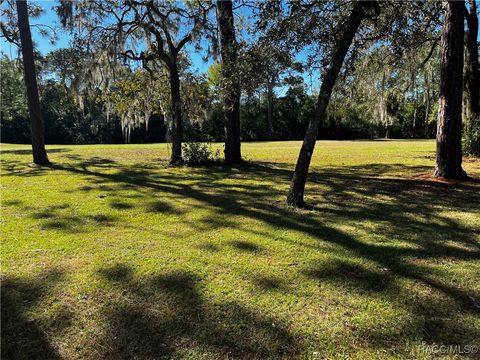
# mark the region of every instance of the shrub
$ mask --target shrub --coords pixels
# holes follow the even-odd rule
[[[188,165],[203,165],[217,161],[219,154],[219,150],[213,151],[210,144],[198,142],[187,142],[182,145],[182,154],[183,162]]]

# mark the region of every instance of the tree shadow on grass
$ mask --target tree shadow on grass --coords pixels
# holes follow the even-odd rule
[[[163,201],[157,201],[159,200],[155,201],[154,201],[147,203],[147,211],[154,213],[172,214],[179,215],[183,214],[186,212],[182,210],[174,207],[168,203]]]
[[[126,210],[130,209],[134,207],[132,204],[122,201],[114,200],[109,203],[109,206],[117,210]]]
[[[306,275],[322,282],[330,282],[335,285],[345,287],[348,292],[354,290],[363,293],[375,293],[387,290],[387,289],[392,283],[391,275],[385,271],[381,272],[377,270],[366,269],[358,264],[353,264],[344,260],[330,260],[328,262],[321,264],[315,265],[313,269],[304,270]]]
[[[61,357],[50,343],[47,333],[37,322],[29,317],[29,311],[37,306],[48,295],[52,288],[59,282],[62,277],[62,273],[58,271],[51,271],[35,278],[28,279],[11,277],[4,277],[1,282],[1,359],[36,359],[40,360],[53,359],[60,359]],[[68,313],[62,313],[62,327],[69,322]]]
[[[264,358],[278,358],[295,354],[299,349],[294,336],[277,320],[259,315],[234,301],[214,303],[204,298],[202,294],[202,280],[194,274],[183,270],[179,270],[147,277],[136,277],[132,269],[124,264],[118,264],[109,268],[100,269],[99,273],[105,280],[117,286],[117,291],[121,291],[124,297],[105,305],[104,312],[107,320],[108,330],[100,348],[106,351],[97,355],[102,358],[129,358],[144,359],[181,357],[183,352],[195,349],[204,353],[243,359]]]
[[[0,156],[5,154],[22,155],[32,155],[32,150],[30,149],[20,149],[6,150],[2,150],[0,147]],[[54,149],[49,149],[48,148],[47,153],[60,153],[69,152],[72,150],[65,148],[56,148]]]
[[[387,177],[392,173],[417,173],[427,171],[426,167],[411,167],[400,164],[377,164],[316,169],[310,174],[307,193],[320,198],[315,205],[315,211],[294,211],[277,202],[279,197],[284,197],[292,173],[287,164],[264,164],[243,165],[237,168],[195,168],[186,172],[167,170],[149,165],[135,169],[108,161],[108,172],[103,172],[103,165],[97,168],[91,160],[74,165],[56,163],[50,167],[54,171],[64,171],[88,176],[93,185],[110,187],[114,191],[129,190],[150,201],[153,196],[164,196],[192,200],[192,207],[207,207],[212,210],[212,217],[203,219],[206,224],[196,224],[201,231],[209,231],[216,227],[240,228],[241,224],[235,221],[236,216],[252,219],[277,229],[293,230],[317,241],[318,245],[296,242],[295,246],[308,246],[314,249],[329,244],[345,256],[373,264],[378,270],[362,268],[360,264],[338,263],[324,269],[309,265],[299,270],[314,281],[340,283],[348,289],[360,289],[360,295],[379,296],[417,316],[423,324],[414,329],[410,339],[443,344],[453,339],[459,344],[466,344],[479,334],[467,324],[460,326],[462,315],[479,314],[480,296],[477,291],[459,286],[435,271],[437,261],[463,262],[472,263],[480,260],[480,246],[475,225],[465,225],[444,211],[479,213],[480,189],[477,183],[445,184],[411,178]],[[183,315],[174,319],[167,316],[158,319],[147,311],[149,302],[155,301],[153,297],[136,294],[143,306],[123,302],[109,310],[113,330],[123,332],[109,342],[118,354],[129,355],[131,350],[124,344],[130,336],[141,348],[145,337],[155,342],[158,351],[170,356],[182,344],[192,341],[254,357],[271,351],[279,355],[291,342],[287,336],[276,339],[266,330],[268,321],[243,308],[238,304],[210,304],[200,296],[197,289],[199,280],[188,273],[176,274],[179,290],[172,290],[168,279],[163,278],[143,288],[146,292],[162,298],[159,294],[169,294],[168,299],[177,298],[176,305],[186,308]],[[246,328],[259,328],[260,338],[265,338],[268,345],[257,347],[243,331],[235,340],[221,331],[220,313],[227,313],[227,323],[242,322],[242,318],[248,319]],[[371,339],[371,346],[386,346],[385,338],[392,342],[399,334],[382,333],[382,328],[373,329],[366,339]],[[339,229],[342,224],[354,225],[372,237],[366,239]],[[264,236],[268,243],[270,234],[266,230],[241,227],[242,231]],[[413,284],[421,290],[415,291],[405,286],[396,286],[399,280]],[[135,290],[128,278],[123,286],[127,292]],[[280,234],[275,240],[291,244],[291,239]],[[448,306],[435,310],[439,296]],[[131,321],[142,337],[128,331]],[[274,179],[275,185],[261,183],[265,179]],[[449,321],[445,320],[447,311],[453,312]],[[452,331],[445,332],[449,322],[453,324]],[[241,314],[240,319],[232,314],[232,309]],[[229,220],[224,222],[217,219],[227,215]],[[153,336],[140,329],[152,329]],[[164,300],[168,309],[172,307],[168,300]],[[152,350],[144,350],[146,359]],[[190,324],[196,316],[198,325]],[[247,339],[242,346],[238,342],[243,338]],[[167,329],[173,329],[172,335],[168,335]],[[397,304],[397,298],[406,299]]]
[[[259,289],[265,291],[281,291],[288,292],[289,289],[285,281],[277,277],[268,276],[262,275],[255,275],[252,281],[255,286]]]
[[[2,200],[1,203],[1,205],[6,206],[18,206],[24,203],[20,200],[5,200],[7,201]]]
[[[252,253],[257,253],[263,250],[262,249],[261,247],[249,241],[241,240],[233,240],[229,243],[235,248],[243,252]]]
[[[11,160],[1,159],[1,165],[0,163],[1,169],[2,177],[10,176],[31,177],[45,175],[49,169],[44,167],[45,166],[40,166],[23,162],[15,161]]]
[[[398,322],[395,327],[388,330],[381,326],[376,327],[366,326],[355,329],[362,343],[368,346],[378,348],[387,348],[399,341],[406,334],[420,336],[423,341],[430,344],[457,345],[469,345],[476,344],[480,338],[480,329],[471,322],[466,321],[461,316],[465,311],[480,315],[480,308],[475,305],[475,299],[467,297],[476,295],[453,288],[447,288],[444,284],[440,284],[419,275],[412,275],[412,280],[421,281],[430,286],[430,291],[426,293],[424,291],[418,292],[412,288],[408,294],[398,280],[403,278],[386,268],[367,268],[363,265],[340,259],[330,259],[329,261],[319,264],[313,264],[310,268],[303,270],[305,275],[322,283],[329,283],[336,287],[344,289],[356,297],[365,296],[372,298],[382,299],[399,308],[403,308],[413,315],[413,321],[406,324]],[[457,301],[463,297],[463,301]]]
[[[480,261],[480,247],[474,228],[459,223],[454,218],[443,215],[437,210],[446,206],[457,211],[470,211],[477,212],[480,201],[478,186],[474,183],[459,184],[455,186],[414,179],[377,177],[403,168],[399,165],[372,164],[371,166],[324,169],[311,175],[310,186],[321,186],[320,194],[328,205],[323,206],[313,213],[293,212],[282,206],[273,206],[269,199],[276,194],[271,188],[242,183],[240,175],[227,169],[223,176],[239,177],[239,183],[234,184],[235,191],[231,191],[228,184],[209,182],[199,189],[188,185],[171,175],[157,174],[142,180],[141,185],[165,193],[172,193],[197,200],[218,210],[219,214],[228,212],[232,216],[239,215],[258,220],[275,227],[299,231],[320,241],[335,244],[354,257],[372,262],[379,268],[386,269],[379,273],[342,266],[344,273],[355,274],[348,279],[342,277],[343,282],[358,287],[369,293],[386,293],[392,303],[396,302],[396,297],[408,290],[404,288],[389,288],[389,278],[405,279],[418,284],[432,294],[422,299],[411,298],[404,303],[398,305],[416,315],[423,323],[417,330],[424,341],[431,343],[450,343],[454,339],[459,344],[467,344],[479,334],[467,324],[460,326],[460,314],[479,313],[480,295],[475,290],[462,288],[435,274],[433,267],[417,264],[415,259],[432,260],[447,259],[451,261]],[[339,230],[335,224],[346,222],[355,223],[360,227],[366,223],[374,223],[384,239],[393,240],[376,243],[363,241],[352,235]],[[282,168],[265,166],[242,167],[243,176],[254,179],[273,178],[280,184],[289,182],[290,172]],[[434,320],[447,318],[443,310],[431,309],[429,302],[435,303],[437,295],[449,300],[449,309],[454,312],[448,316],[452,321]],[[386,343],[378,340],[389,338],[389,334],[369,334],[373,346]],[[448,323],[457,323],[452,329],[459,332],[455,334],[447,330]],[[408,171],[419,172],[426,171],[424,167],[415,167]],[[200,176],[198,184],[203,185],[202,176],[208,176],[210,169]],[[325,274],[319,281],[326,281],[326,277],[334,275],[335,271]]]
[[[118,219],[114,216],[100,213],[86,215],[72,214],[70,205],[65,203],[46,206],[39,208],[33,208],[29,206],[22,206],[23,210],[32,219],[39,222],[40,227],[45,230],[55,230],[70,233],[81,233],[89,230],[89,225],[100,226],[110,226]],[[22,205],[19,202],[18,206]]]
[[[98,170],[85,168],[80,164],[79,168],[52,164],[52,168],[91,176],[99,184],[116,188],[125,186],[148,198],[151,193],[193,199],[214,209],[220,214],[241,215],[284,228],[296,229],[322,238],[322,232],[334,238],[336,230],[327,225],[327,221],[356,221],[360,227],[364,221],[379,223],[382,234],[396,236],[403,234],[401,241],[411,242],[416,248],[389,247],[385,244],[371,245],[375,249],[396,251],[397,256],[434,257],[443,256],[462,259],[474,259],[480,256],[480,246],[472,228],[461,225],[454,219],[441,215],[437,209],[444,206],[457,211],[479,211],[479,185],[465,183],[454,186],[426,181],[400,178],[380,178],[375,175],[399,170],[400,165],[375,164],[358,167],[347,167],[321,170],[310,175],[310,186],[321,186],[320,195],[324,198],[317,205],[315,214],[292,212],[288,208],[276,205],[271,199],[283,193],[282,185],[288,185],[291,172],[276,164],[274,168],[264,164],[241,167],[241,171],[229,168],[202,169],[197,168],[186,174],[179,174],[159,171],[150,173],[142,169],[135,171],[117,164],[115,173],[105,173]],[[275,179],[279,186],[273,189],[270,185],[244,184],[244,178],[260,180],[266,178]],[[340,234],[339,238],[351,238],[351,248],[364,247],[363,243],[345,234]],[[240,183],[226,184],[214,180],[227,178],[238,179]],[[454,246],[444,242],[445,237],[461,246]]]

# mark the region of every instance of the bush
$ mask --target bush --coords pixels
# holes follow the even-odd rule
[[[182,144],[182,154],[183,162],[188,165],[203,165],[217,161],[219,156],[219,150],[213,151],[210,144],[203,143],[199,142],[190,142]]]
[[[464,153],[469,155],[476,156],[480,156],[480,117],[470,119],[470,124],[467,128],[464,135],[463,144],[463,149]]]

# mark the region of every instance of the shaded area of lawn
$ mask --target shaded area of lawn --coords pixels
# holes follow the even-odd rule
[[[108,206],[118,211],[127,212],[142,204],[151,212],[182,217],[186,211],[172,206],[171,202],[159,200],[159,196],[194,200],[189,211],[195,211],[196,206],[207,206],[214,211],[199,224],[191,222],[187,225],[202,231],[223,227],[239,228],[239,224],[223,216],[251,218],[272,227],[295,231],[318,241],[319,246],[298,242],[297,247],[308,246],[314,251],[328,243],[342,249],[349,258],[333,255],[327,262],[290,264],[289,271],[297,272],[306,279],[343,288],[353,296],[382,298],[409,313],[417,320],[412,324],[398,324],[398,332],[380,327],[358,330],[364,346],[374,349],[389,348],[401,333],[404,342],[421,341],[431,344],[465,345],[479,343],[480,329],[463,320],[463,316],[478,316],[480,312],[480,293],[449,280],[438,271],[437,261],[474,263],[480,261],[480,246],[475,229],[441,213],[444,208],[480,215],[480,186],[476,183],[446,184],[411,178],[387,177],[391,172],[422,173],[431,169],[397,164],[378,164],[315,169],[309,178],[309,199],[315,210],[299,211],[284,207],[283,198],[291,176],[289,164],[253,163],[237,168],[194,168],[187,172],[178,172],[153,165],[126,166],[107,158],[66,155],[67,162],[30,170],[15,162],[3,164],[3,176],[37,176],[70,173],[84,177],[89,185],[71,191],[95,192],[107,199]],[[138,275],[128,263],[98,268],[96,275],[122,296],[103,297],[100,305],[105,330],[94,355],[99,358],[172,358],[182,348],[200,348],[212,357],[231,355],[237,358],[291,357],[304,353],[306,344],[310,341],[297,332],[291,323],[258,313],[236,301],[207,298],[202,294],[207,279],[187,269]],[[29,310],[60,280],[61,276],[45,275],[38,278],[22,279],[6,276],[2,283],[2,336],[2,357],[34,358],[35,349],[41,358],[54,358],[58,356],[40,326],[28,319]],[[117,226],[116,218],[102,213],[73,218],[62,214],[61,205],[31,213],[32,218],[41,222],[46,230],[53,229],[75,234],[90,231],[90,226]],[[254,256],[268,253],[264,247],[244,239],[233,239],[221,245],[204,242],[203,249],[213,253],[221,250],[220,246],[228,246],[239,253]],[[251,280],[261,291],[273,293],[292,291],[280,276],[264,276],[260,274]],[[354,223],[359,230],[369,232],[362,227],[371,222],[377,224],[373,235],[381,235],[383,241],[367,240],[337,227],[342,223]],[[243,230],[269,239],[269,233],[260,227]],[[127,189],[135,194],[120,201],[114,197]],[[291,245],[292,239],[287,236],[275,239]],[[49,330],[58,332],[63,330],[54,323]],[[274,187],[261,181],[266,179],[280,186]],[[20,202],[5,205],[22,207]],[[222,179],[239,180],[226,183]]]
[[[155,358],[159,356],[170,358],[181,346],[196,345],[206,346],[237,357],[253,357],[264,358],[273,355],[293,353],[297,348],[293,336],[280,324],[273,325],[275,320],[252,312],[235,301],[212,303],[202,297],[197,288],[201,280],[197,276],[186,271],[177,271],[137,279],[131,269],[122,264],[99,271],[108,281],[112,282],[128,296],[133,297],[135,301],[121,300],[107,305],[104,310],[111,330],[106,340],[106,348],[110,349],[108,354],[101,354],[101,357],[121,358]],[[162,304],[162,314],[156,314],[147,304],[153,302]]]
[[[1,355],[2,359],[60,359],[58,352],[53,348],[49,341],[48,335],[42,327],[34,321],[29,318],[29,311],[34,307],[51,291],[53,286],[58,283],[63,275],[61,271],[53,270],[36,278],[26,279],[21,279],[13,277],[3,278],[1,284],[1,337],[2,349]],[[61,326],[68,326],[69,322],[69,317],[66,313],[61,320]]]

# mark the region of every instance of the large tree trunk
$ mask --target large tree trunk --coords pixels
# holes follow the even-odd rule
[[[287,198],[287,204],[294,206],[304,206],[304,190],[310,164],[316,141],[319,125],[324,118],[333,88],[351,43],[363,19],[366,15],[366,8],[371,7],[375,7],[378,11],[378,3],[375,1],[357,1],[350,15],[341,28],[335,32],[339,35],[331,56],[328,62],[329,66],[323,75],[315,113],[308,126],[296,165],[289,192]]]
[[[18,19],[18,24],[20,35],[22,55],[23,59],[24,73],[27,95],[28,105],[31,127],[31,135],[33,158],[34,163],[40,165],[49,164],[48,156],[45,149],[44,132],[44,125],[41,114],[37,81],[34,61],[33,46],[30,29],[27,2],[23,0],[16,0]]]
[[[170,163],[173,164],[178,164],[182,162],[182,141],[183,135],[182,112],[181,104],[180,85],[180,81],[179,76],[178,69],[176,64],[172,64],[169,68],[170,85],[172,108],[173,121],[172,128],[172,151]]]
[[[225,158],[226,162],[230,164],[237,164],[242,161],[241,154],[240,129],[240,86],[236,72],[237,68],[237,45],[235,35],[232,1],[221,0],[217,2],[217,19],[219,27],[222,62],[222,73],[225,84],[224,105],[226,129]]]
[[[466,71],[467,86],[469,98],[470,115],[477,118],[480,114],[480,72],[479,55],[477,38],[478,36],[478,19],[476,5],[476,0],[469,0],[470,11],[466,13],[466,16],[468,28],[466,39],[467,57],[467,73]]]
[[[273,92],[274,82],[273,80],[269,79],[267,85],[267,140],[272,140],[273,128],[272,116],[273,114],[273,106],[274,96]]]
[[[465,178],[466,174],[462,168],[462,146],[461,141],[462,119],[463,68],[464,18],[464,2],[447,1],[444,3],[445,9],[445,17],[441,41],[441,63],[439,105],[437,124],[437,138],[436,163],[435,176],[450,179],[458,179]]]

